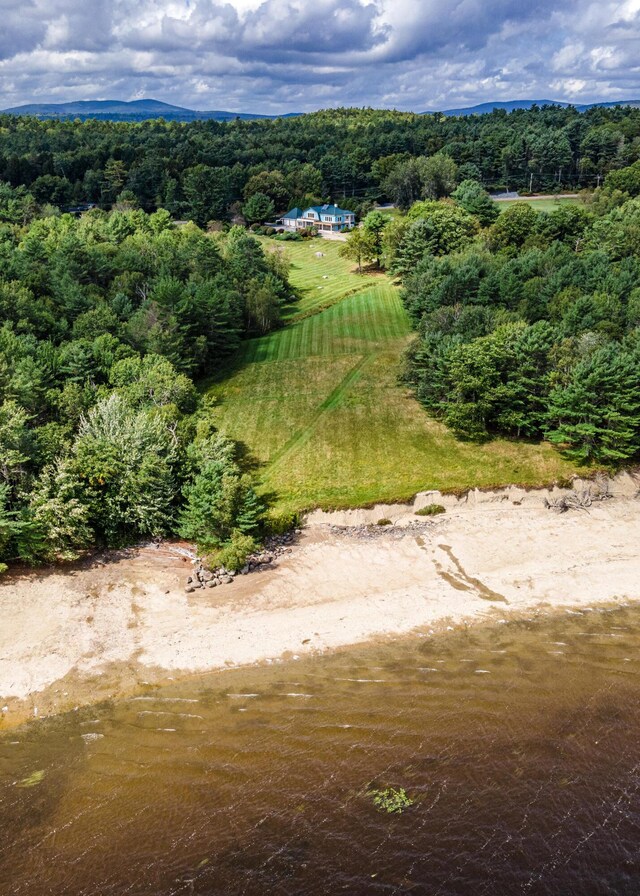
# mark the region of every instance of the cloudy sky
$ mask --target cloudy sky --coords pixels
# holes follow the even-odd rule
[[[0,0],[0,106],[82,99],[132,99],[150,97],[193,108],[264,112],[302,111],[338,105],[368,105],[418,111],[447,108],[490,100],[526,98],[564,99],[576,102],[640,98],[640,0],[618,2],[583,0],[228,0]]]

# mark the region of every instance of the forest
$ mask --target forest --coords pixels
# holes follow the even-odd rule
[[[423,160],[440,153],[456,163],[460,181],[471,177],[490,190],[549,191],[598,187],[609,172],[630,165],[640,157],[640,108],[593,108],[581,114],[574,108],[546,107],[461,118],[366,109],[337,109],[277,120],[184,123],[155,120],[136,124],[100,121],[46,121],[0,114],[0,181],[27,190],[37,204],[64,207],[93,202],[107,209],[123,193],[148,213],[164,207],[175,217],[191,219],[203,227],[210,220],[232,220],[256,193],[269,198],[276,213],[321,201],[349,199],[349,208],[363,215],[374,202],[393,202],[406,208],[419,196]]]
[[[266,529],[264,510],[240,447],[214,430],[200,384],[226,368],[243,339],[275,330],[296,295],[289,282],[286,256],[254,238],[244,225],[284,210],[290,205],[344,196],[364,220],[343,245],[342,253],[370,272],[383,268],[398,284],[416,335],[406,358],[404,377],[422,404],[463,440],[483,441],[495,436],[549,441],[578,462],[615,466],[635,460],[640,452],[640,110],[613,108],[587,111],[547,108],[458,119],[369,110],[337,110],[277,121],[165,123],[55,122],[3,116],[0,128],[0,564],[73,559],[92,546],[118,547],[145,538],[179,534],[233,569],[242,564]],[[486,190],[486,188],[583,189],[582,202],[541,213],[521,202],[500,211]],[[394,217],[372,207],[377,200],[395,204]],[[70,206],[92,203],[83,214],[69,214]]]
[[[484,440],[496,434],[537,440],[545,437],[577,462],[616,466],[637,458],[640,452],[640,198],[640,164],[616,172],[586,206],[560,206],[552,212],[538,212],[525,203],[515,203],[484,229],[470,213],[464,225],[464,204],[437,210],[459,220],[458,226],[442,229],[435,213],[413,207],[406,220],[388,226],[386,233],[388,265],[403,277],[403,301],[419,334],[409,352],[406,375],[421,402],[463,439]],[[474,189],[469,182],[458,187],[459,194]],[[629,192],[618,190],[624,179]]]
[[[48,214],[20,227],[5,221],[0,227],[0,391],[0,559],[4,563],[72,559],[94,544],[117,547],[145,537],[179,534],[207,550],[226,548],[230,564],[252,550],[263,512],[234,444],[216,433],[203,410],[194,381],[221,368],[247,334],[266,332],[278,323],[281,307],[292,295],[280,258],[263,250],[243,228],[234,228],[216,242],[194,225],[177,228],[165,210],[149,215],[140,210],[104,212],[96,209],[81,217]],[[4,207],[17,208],[23,199],[4,187]]]

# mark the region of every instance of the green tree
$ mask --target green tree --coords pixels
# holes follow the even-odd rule
[[[226,167],[213,167],[203,164],[198,164],[185,170],[182,179],[182,185],[186,202],[186,211],[196,224],[203,227],[211,220],[225,220],[228,213],[228,208],[232,193],[230,174]]]
[[[516,202],[503,211],[489,230],[489,239],[491,247],[495,249],[516,248],[522,247],[531,235],[535,233],[538,222],[538,213],[528,204],[524,202]]]
[[[401,161],[396,164],[385,178],[382,184],[382,188],[391,201],[402,211],[406,211],[412,206],[414,202],[422,197],[424,185],[421,166],[418,160],[414,158],[410,158],[405,161]]]
[[[250,177],[244,187],[243,194],[246,203],[256,195],[265,196],[272,202],[274,207],[282,211],[286,211],[291,201],[292,195],[282,172],[275,170],[270,171],[262,171]]]
[[[451,157],[444,153],[440,152],[420,161],[420,173],[422,184],[422,197],[429,199],[441,199],[450,195],[456,187],[457,165]]]
[[[185,503],[179,519],[179,531],[182,536],[197,543],[200,549],[207,551],[220,547],[232,537],[235,529],[249,536],[258,526],[261,512],[249,477],[242,474],[233,457],[233,447],[226,439],[214,436],[195,444],[189,449],[194,470],[193,475],[184,488]]]
[[[463,180],[452,194],[452,198],[470,214],[475,216],[483,227],[491,225],[499,215],[498,205],[492,200],[488,193],[476,180]]]
[[[362,227],[357,227],[347,237],[346,242],[341,245],[339,249],[339,256],[356,261],[358,266],[358,272],[362,273],[362,261],[370,261],[376,258],[377,250],[375,237],[371,231],[367,231]]]
[[[420,212],[421,216],[409,224],[396,251],[392,267],[393,272],[403,274],[410,272],[425,255],[442,256],[459,251],[469,245],[479,229],[477,220],[462,209],[450,204],[432,202],[416,204],[424,207]]]
[[[250,223],[263,222],[275,216],[275,208],[273,200],[267,195],[263,193],[253,193],[243,206],[243,214],[246,220]]]
[[[76,482],[75,488],[80,501],[88,507],[87,522],[108,544],[119,544],[122,540],[142,535],[163,535],[171,531],[178,488],[175,475],[176,445],[171,429],[159,415],[133,409],[116,393],[100,401],[81,421],[67,475]]]
[[[636,456],[640,450],[640,370],[638,355],[624,350],[611,343],[597,350],[574,367],[567,385],[555,387],[550,394],[548,412],[549,440],[566,449],[570,456],[582,461],[618,464]]]
[[[379,211],[373,210],[367,214],[362,223],[362,228],[366,234],[370,235],[371,239],[377,267],[380,268],[384,241],[384,233],[386,228],[390,222],[390,217]]]
[[[606,177],[604,183],[604,187],[609,193],[617,190],[628,194],[632,197],[636,197],[640,195],[640,161],[636,161],[630,166],[614,171],[609,172]]]

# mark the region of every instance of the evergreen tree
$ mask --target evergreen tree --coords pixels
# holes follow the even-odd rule
[[[548,412],[549,440],[566,448],[569,454],[579,460],[615,464],[631,459],[640,452],[640,370],[638,355],[622,349],[611,343],[594,352],[591,356],[575,365],[567,385],[555,387],[550,394]]]

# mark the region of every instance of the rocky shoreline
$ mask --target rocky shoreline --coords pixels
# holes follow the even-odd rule
[[[284,555],[292,553],[294,544],[302,533],[302,529],[297,529],[279,536],[271,536],[266,539],[263,548],[247,557],[247,563],[239,570],[229,570],[223,567],[208,568],[201,558],[196,558],[192,561],[194,565],[194,572],[186,578],[185,593],[194,593],[197,589],[212,588],[233,583],[237,575],[245,575],[272,567],[278,559]]]

